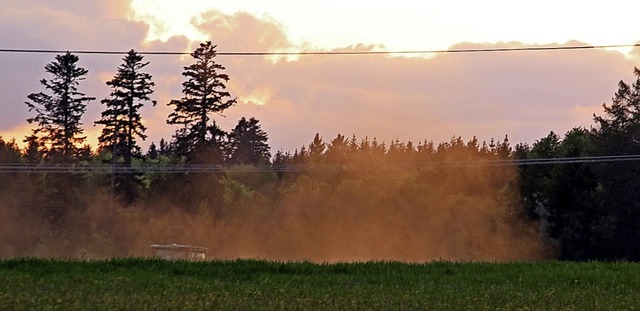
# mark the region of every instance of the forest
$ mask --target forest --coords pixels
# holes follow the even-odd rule
[[[147,138],[139,110],[145,105],[155,105],[153,76],[145,72],[145,58],[133,50],[126,54],[113,79],[107,82],[112,94],[99,102],[105,107],[96,125],[103,127],[96,149],[86,144],[81,121],[87,103],[96,99],[77,90],[89,70],[77,66],[79,57],[70,53],[59,55],[44,68],[49,78],[40,80],[44,91],[30,94],[25,102],[33,116],[26,121],[33,125],[32,134],[24,138],[25,148],[20,148],[15,138],[0,138],[0,258],[26,257],[93,258],[149,256],[151,244],[192,244],[209,248],[208,258],[255,258],[288,261],[340,262],[386,260],[421,262],[435,260],[470,261],[502,261],[555,259],[575,261],[640,261],[640,162],[640,69],[634,69],[636,80],[631,84],[621,81],[610,105],[604,105],[591,128],[577,127],[562,135],[552,132],[530,144],[511,144],[508,136],[488,142],[454,136],[446,142],[381,142],[373,138],[341,135],[326,139],[317,133],[308,145],[294,151],[272,151],[259,120],[252,117],[243,118],[228,132],[216,125],[214,116],[234,106],[236,100],[225,88],[230,78],[216,59],[216,46],[206,41],[192,52],[193,64],[183,68],[182,98],[165,103],[174,109],[165,122],[178,128],[172,137],[153,144],[144,152],[138,142]]]

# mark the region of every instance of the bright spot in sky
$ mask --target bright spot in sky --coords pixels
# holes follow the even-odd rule
[[[249,104],[252,104],[260,106],[265,105],[269,102],[272,96],[271,97],[271,92],[267,88],[263,88],[261,89],[255,90],[251,93],[249,95],[243,96],[242,101]]]
[[[171,36],[182,35],[193,41],[202,41],[207,39],[207,35],[199,31],[192,23],[193,19],[203,12],[213,9],[215,5],[210,1],[200,1],[182,0],[178,1],[172,0],[131,0],[131,6],[133,13],[132,20],[141,21],[146,23],[150,26],[146,41],[152,41],[157,40],[164,41],[168,40]]]
[[[594,45],[633,44],[638,39],[635,14],[640,10],[640,1],[615,0],[590,2],[569,0],[564,1],[550,0],[526,1],[498,0],[472,1],[428,1],[398,0],[391,2],[364,2],[329,0],[318,2],[279,0],[268,1],[248,0],[221,1],[183,0],[132,0],[132,19],[149,23],[150,29],[147,40],[165,40],[175,35],[183,35],[194,41],[207,40],[207,35],[199,31],[191,22],[207,10],[216,10],[229,15],[243,10],[259,17],[267,15],[283,23],[292,42],[324,49],[332,49],[361,43],[370,44],[381,44],[390,50],[441,50],[460,42],[490,43],[516,41],[532,44],[564,43],[573,39]]]

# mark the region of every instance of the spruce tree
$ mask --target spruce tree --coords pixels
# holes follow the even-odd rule
[[[159,146],[158,154],[161,156],[170,156],[172,152],[172,148],[168,142],[163,139],[165,138],[161,138],[160,142],[158,148]]]
[[[267,143],[268,137],[267,133],[262,130],[259,124],[259,121],[254,118],[247,119],[243,117],[241,118],[236,126],[229,135],[230,141],[230,162],[237,164],[255,164],[268,163],[271,156],[270,151],[270,147]]]
[[[319,163],[323,158],[323,156],[326,150],[326,145],[320,136],[317,132],[314,137],[313,141],[308,147],[308,157],[312,163]]]
[[[221,160],[221,146],[222,140],[220,139],[225,133],[220,130],[212,119],[212,114],[221,113],[226,109],[233,105],[236,101],[226,89],[226,84],[229,80],[229,75],[220,73],[226,68],[215,62],[216,46],[209,41],[201,44],[191,55],[195,60],[194,64],[184,67],[183,76],[187,78],[183,85],[183,98],[171,101],[168,105],[173,107],[174,111],[168,116],[167,124],[181,125],[174,136],[175,144],[179,155],[190,155],[192,161],[194,156],[202,156],[202,153],[216,153],[217,161]]]
[[[142,71],[150,62],[143,62],[143,56],[132,50],[123,58],[123,64],[119,66],[115,77],[106,83],[112,90],[109,98],[102,100],[106,108],[101,115],[101,119],[94,123],[104,125],[102,132],[98,139],[101,150],[111,152],[114,159],[122,158],[126,165],[131,165],[133,157],[141,155],[141,150],[137,143],[136,138],[144,140],[148,137],[144,134],[147,128],[141,122],[140,110],[149,100],[155,107],[156,101],[151,100],[149,96],[153,93],[154,83],[151,74]]]
[[[28,95],[29,100],[25,102],[30,111],[36,111],[36,116],[26,120],[30,123],[36,123],[37,127],[25,141],[29,144],[30,162],[39,163],[40,152],[46,161],[52,163],[73,163],[85,159],[90,152],[89,146],[83,145],[87,137],[83,135],[81,119],[86,110],[87,103],[96,98],[87,96],[78,90],[79,83],[84,80],[88,70],[78,66],[79,57],[68,52],[57,56],[54,61],[45,66],[45,71],[53,76],[50,80],[43,79],[39,82],[44,86],[45,91]],[[31,195],[24,200],[24,206],[43,218],[54,236],[64,236],[69,234],[66,228],[73,212],[82,210],[87,207],[87,202],[81,194],[86,193],[87,189],[81,174],[41,174],[35,178],[30,192],[38,195]]]
[[[154,142],[152,142],[149,147],[147,153],[146,157],[152,160],[156,160],[157,159],[159,155],[157,147]]]
[[[336,138],[331,141],[327,146],[325,154],[325,157],[329,163],[336,164],[344,164],[349,154],[349,141],[344,135],[338,134]]]
[[[623,162],[606,162],[594,167],[598,180],[598,196],[603,208],[607,211],[607,217],[599,221],[603,224],[599,226],[610,240],[603,243],[608,248],[602,252],[607,254],[607,259],[640,261],[640,245],[638,241],[640,234],[640,229],[637,224],[640,223],[640,193],[636,190],[640,188],[640,164],[636,161],[625,161]],[[618,85],[618,89],[613,98],[611,105],[603,105],[605,114],[601,116],[594,116],[596,127],[591,131],[595,138],[594,147],[596,155],[611,156],[636,155],[640,153],[640,68],[634,68],[635,81],[630,84],[620,81]]]
[[[26,143],[26,146],[23,153],[24,153],[25,160],[29,163],[33,163],[36,164],[42,162],[43,156],[46,152],[40,144],[36,135],[32,135],[25,138],[24,142]]]
[[[131,49],[123,59],[123,63],[118,67],[115,77],[106,83],[112,90],[109,97],[101,101],[107,108],[101,113],[101,119],[95,122],[104,126],[101,134],[98,139],[101,152],[111,152],[111,163],[119,162],[127,166],[131,166],[134,157],[142,157],[142,152],[137,143],[137,138],[144,140],[147,136],[145,135],[146,127],[142,124],[140,112],[146,102],[157,103],[150,99],[155,84],[151,81],[152,76],[142,70],[150,63],[143,61],[143,57]],[[142,187],[140,174],[131,173],[124,175],[112,175],[112,190],[116,190],[127,204],[134,201]]]
[[[88,70],[77,66],[79,60],[78,56],[68,53],[56,56],[55,61],[46,65],[44,70],[54,76],[49,80],[43,79],[39,82],[45,87],[46,92],[33,93],[28,96],[29,101],[25,102],[30,111],[36,111],[36,116],[26,120],[30,123],[37,123],[38,127],[33,130],[33,134],[41,145],[46,146],[48,159],[66,162],[76,159],[80,150],[77,146],[85,141],[86,136],[82,136],[83,132],[81,118],[85,111],[87,102],[96,99],[88,96],[78,90],[79,82],[85,79]]]

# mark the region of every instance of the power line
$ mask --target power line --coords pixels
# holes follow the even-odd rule
[[[520,51],[547,51],[570,50],[604,49],[613,48],[623,48],[640,47],[640,42],[633,44],[603,45],[583,45],[561,46],[547,46],[492,48],[473,48],[465,49],[431,50],[377,51],[309,51],[287,52],[217,52],[217,55],[224,56],[293,56],[316,55],[332,56],[347,55],[394,55],[411,54],[415,55],[424,54],[467,53],[515,52]],[[75,54],[106,55],[123,55],[127,53],[122,51],[96,50],[64,50],[42,49],[19,49],[1,48],[0,53],[28,53],[51,54],[62,54],[68,52]],[[192,52],[160,51],[137,51],[138,54],[149,55],[158,55],[179,56],[190,55]]]
[[[222,173],[230,171],[239,172],[298,172],[321,171],[362,171],[385,170],[402,170],[432,167],[440,168],[465,167],[477,165],[496,166],[523,166],[592,163],[626,162],[633,161],[640,161],[640,155],[619,155],[617,156],[602,156],[520,159],[453,161],[440,161],[409,163],[385,164],[380,165],[372,164],[310,164],[275,166],[267,165],[251,166],[231,164],[179,164],[159,165],[147,164],[130,166],[122,164],[38,164],[10,163],[0,164],[0,173],[119,173],[123,174],[136,173]]]

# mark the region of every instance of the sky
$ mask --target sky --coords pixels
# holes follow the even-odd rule
[[[475,135],[480,141],[501,140],[507,135],[512,143],[532,143],[552,131],[562,134],[575,126],[593,126],[593,114],[602,114],[602,104],[610,102],[620,80],[633,81],[633,68],[640,62],[640,48],[561,51],[410,55],[329,56],[307,55],[289,59],[252,56],[217,56],[229,77],[228,89],[239,102],[215,119],[223,129],[230,131],[241,117],[256,117],[268,135],[273,154],[276,150],[292,151],[310,143],[317,132],[328,142],[339,134],[389,143],[394,140],[418,142],[429,139],[437,143],[459,135],[467,142]],[[392,51],[474,48],[633,44],[640,41],[634,14],[640,10],[640,1],[465,1],[417,1],[369,2],[325,1],[321,2],[237,0],[233,1],[173,0],[3,0],[0,4],[0,49],[28,49],[138,51],[192,51],[199,41],[211,40],[221,52],[245,52],[363,50]],[[0,136],[20,142],[33,126],[25,121],[33,115],[24,103],[30,93],[44,91],[38,80],[49,77],[43,67],[54,59],[55,54],[0,53]],[[142,145],[170,138],[176,129],[165,123],[171,109],[165,103],[181,97],[182,68],[192,63],[190,57],[168,56],[145,56],[157,87],[154,96],[159,105],[145,107],[142,113],[149,137]],[[104,108],[99,101],[109,95],[105,82],[112,78],[123,57],[115,55],[82,55],[79,64],[90,71],[79,90],[99,99],[89,104],[83,121],[89,144],[95,147],[101,128],[93,125]]]

